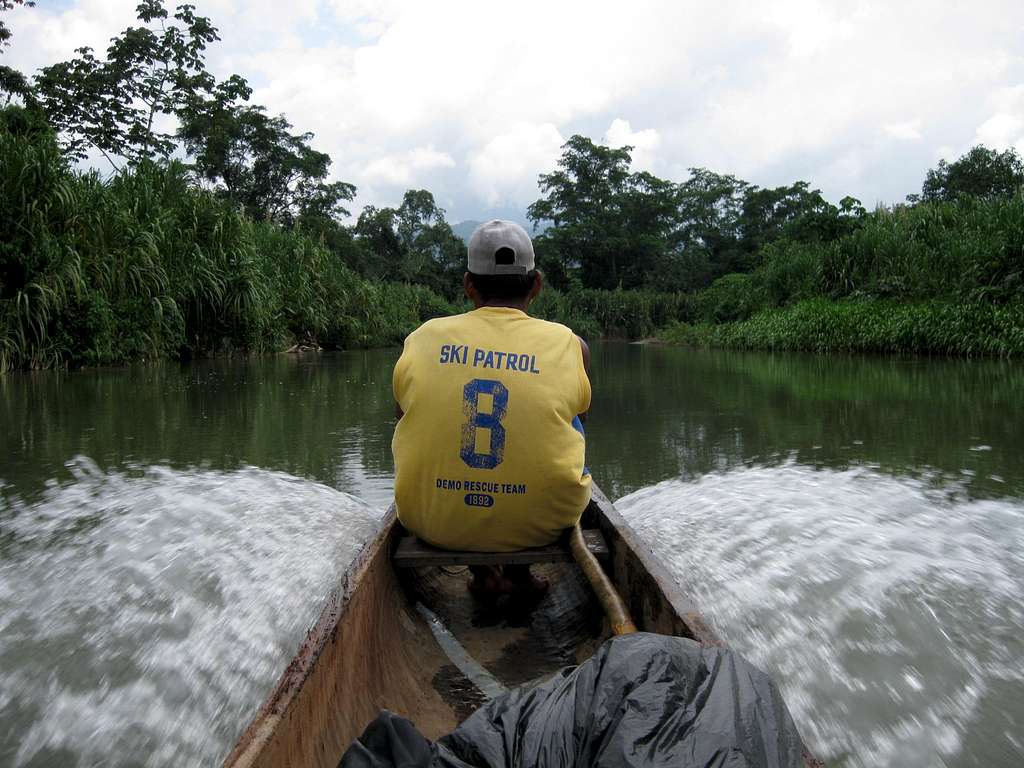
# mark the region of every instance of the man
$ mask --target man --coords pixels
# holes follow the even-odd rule
[[[584,466],[584,438],[579,420],[591,405],[588,346],[566,326],[529,317],[526,310],[542,288],[542,277],[536,270],[533,246],[526,232],[514,222],[494,220],[480,226],[470,238],[464,288],[475,309],[457,316],[430,320],[408,336],[394,371],[393,385],[399,419],[392,442],[396,469],[395,494],[398,517],[406,528],[433,545],[454,550],[509,551],[548,544],[577,522],[590,497],[590,477]],[[503,571],[475,568],[472,589],[482,591],[544,590],[546,582],[530,577],[528,568],[506,566]]]

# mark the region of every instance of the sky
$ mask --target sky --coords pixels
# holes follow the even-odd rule
[[[926,171],[941,159],[953,160],[976,144],[1024,152],[1024,3],[1019,0],[739,0],[650,2],[531,0],[500,4],[483,0],[191,0],[219,29],[222,40],[208,50],[208,67],[220,77],[240,73],[255,87],[251,101],[286,116],[298,131],[314,132],[313,146],[333,157],[332,177],[358,185],[354,213],[364,205],[397,206],[406,188],[430,189],[451,222],[497,216],[524,219],[526,206],[540,197],[537,176],[554,169],[563,143],[576,132],[611,146],[632,145],[634,168],[682,182],[691,167],[704,167],[768,187],[806,180],[833,202],[852,194],[868,206],[896,202],[919,190]],[[38,0],[36,8],[14,10],[5,16],[14,36],[3,62],[27,72],[72,56],[76,46],[104,49],[111,37],[134,22],[135,0]]]

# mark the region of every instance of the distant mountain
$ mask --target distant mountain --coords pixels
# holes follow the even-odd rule
[[[468,241],[473,232],[482,222],[474,220],[466,220],[452,225],[452,229],[455,235],[459,237],[464,241],[468,243]]]
[[[476,228],[484,222],[475,220],[467,220],[451,225],[455,236],[460,237],[463,241],[467,242]],[[525,221],[518,221],[532,237],[542,233],[550,226],[546,223],[535,229],[532,224]],[[512,219],[514,222],[518,219]]]

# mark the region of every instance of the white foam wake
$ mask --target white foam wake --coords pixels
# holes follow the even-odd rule
[[[355,498],[319,484],[253,468],[233,472],[183,471],[154,467],[129,474],[106,474],[80,457],[69,465],[75,480],[50,487],[38,503],[0,502],[0,688],[0,764],[127,765],[163,766],[213,764],[221,760],[294,653],[326,593],[373,529],[380,514]]]
[[[670,481],[640,490],[615,504],[667,564],[727,641],[776,679],[807,742],[831,764],[857,766],[1024,765],[1020,735],[1024,728],[1024,505],[1017,501],[971,501],[953,488],[937,489],[924,480],[895,478],[869,470],[827,471],[792,464],[707,475],[694,482]]]

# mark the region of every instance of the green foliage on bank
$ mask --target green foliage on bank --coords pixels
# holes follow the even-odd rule
[[[840,296],[859,294],[912,299],[936,297],[967,301],[1006,302],[1024,297],[1024,195],[1018,194],[1008,198],[985,199],[965,196],[954,202],[940,202],[877,212],[865,228],[821,251],[821,290],[829,295]]]
[[[0,365],[0,369],[93,365],[236,350],[259,352],[286,348],[297,342],[337,347],[394,345],[426,318],[456,311],[447,301],[421,286],[373,283],[358,276],[336,255],[300,229],[285,229],[249,218],[226,200],[190,183],[184,166],[143,162],[105,182],[97,175],[72,172],[49,132],[20,135],[0,130]]]
[[[545,287],[530,308],[532,315],[566,325],[585,338],[639,339],[648,337],[669,324],[693,319],[693,299],[687,294],[637,290],[621,291],[582,289],[563,291]]]
[[[812,243],[776,242],[761,250],[758,266],[750,273],[725,275],[696,296],[698,317],[707,322],[726,322],[744,319],[763,309],[784,306],[815,296],[865,298],[890,298],[911,301],[934,299],[963,302],[1004,302],[1024,299],[1024,194],[1007,198],[987,199],[964,197],[954,202],[940,202],[876,210],[855,232],[832,242]]]
[[[1024,306],[1024,194],[1007,197],[963,197],[875,211],[855,231],[834,241],[812,243],[776,242],[763,247],[754,271],[723,276],[694,296],[694,324],[673,326],[657,334],[667,341],[707,346],[828,351],[903,352],[968,355],[1018,355],[1022,353],[1020,307]]]
[[[665,329],[658,335],[663,341],[691,346],[816,352],[821,353],[909,353],[969,356],[1016,356],[1024,354],[1024,302],[997,305],[989,303],[956,303],[937,300],[909,303],[891,300],[833,301],[823,298],[802,301],[790,307],[762,311],[747,320],[717,324],[702,323],[694,324],[679,323]]]
[[[374,347],[399,343],[424,320],[465,310],[464,302],[454,303],[426,285],[364,278],[346,264],[361,255],[356,241],[326,244],[319,232],[253,219],[223,196],[195,186],[183,164],[141,162],[105,181],[98,174],[73,171],[47,126],[28,122],[0,130],[0,365],[0,370],[112,364],[144,359],[181,358],[230,352],[266,352],[286,349],[297,343],[328,348]],[[531,311],[538,316],[565,323],[586,337],[640,338],[667,324],[693,318],[692,301],[687,294],[577,289],[562,292],[546,287]]]

